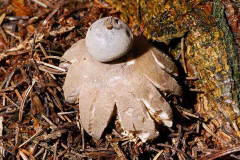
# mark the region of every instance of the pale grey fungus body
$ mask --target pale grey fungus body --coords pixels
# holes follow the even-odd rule
[[[108,62],[116,59],[128,53],[128,52],[131,48],[133,43],[133,35],[129,27],[124,22],[117,18],[113,17],[105,17],[100,19],[93,23],[89,29],[88,29],[86,37],[86,46],[89,53],[93,58],[101,62]]]

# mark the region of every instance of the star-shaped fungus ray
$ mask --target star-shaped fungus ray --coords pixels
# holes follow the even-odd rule
[[[120,124],[123,130],[130,134],[134,135],[144,141],[151,139],[153,139],[158,136],[158,132],[154,123],[163,124],[168,127],[172,127],[172,111],[169,104],[162,96],[157,89],[179,95],[181,94],[181,89],[174,77],[177,75],[177,68],[170,58],[163,53],[159,51],[154,47],[147,43],[146,39],[140,38],[135,40],[134,46],[128,55],[120,61],[114,61],[110,63],[103,63],[96,60],[89,54],[86,48],[85,40],[80,40],[64,54],[63,58],[71,62],[71,65],[61,64],[64,67],[68,68],[68,71],[63,88],[66,101],[71,102],[75,102],[79,100],[80,119],[84,128],[89,135],[96,139],[100,139],[105,129],[108,125],[114,113],[118,116]],[[117,107],[115,112],[115,106]]]

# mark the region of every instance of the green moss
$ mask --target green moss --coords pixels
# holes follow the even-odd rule
[[[212,13],[215,18],[216,22],[218,28],[223,31],[224,35],[224,40],[228,57],[228,63],[230,67],[231,65],[232,74],[233,80],[234,78],[233,90],[234,98],[238,105],[239,105],[239,97],[240,79],[239,61],[240,59],[238,52],[237,54],[237,50],[235,47],[235,43],[234,41],[232,32],[231,32],[229,27],[225,18],[224,11],[224,7],[220,1],[218,0],[214,3],[213,8],[213,13]]]

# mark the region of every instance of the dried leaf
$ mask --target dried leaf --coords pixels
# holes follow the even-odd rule
[[[39,97],[39,96],[32,92],[31,93],[31,100],[32,104],[31,113],[34,115],[38,113],[43,113],[44,109],[43,105]]]
[[[16,14],[18,16],[30,16],[32,11],[31,10],[28,6],[26,6],[25,0],[12,0],[11,2],[11,6],[10,4],[9,9],[13,10]]]

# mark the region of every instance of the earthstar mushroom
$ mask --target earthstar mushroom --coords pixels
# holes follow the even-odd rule
[[[63,63],[60,65],[67,67],[68,71],[63,88],[66,102],[74,102],[79,101],[80,119],[85,130],[90,135],[95,139],[100,139],[105,129],[111,120],[112,116],[117,115],[122,129],[128,133],[140,138],[144,142],[157,137],[159,133],[156,129],[155,123],[162,124],[168,127],[172,127],[172,111],[169,104],[162,96],[157,89],[177,95],[181,95],[182,89],[172,75],[178,76],[177,68],[170,58],[156,48],[150,45],[144,38],[139,37],[135,39],[132,50],[131,48],[123,49],[129,51],[125,57],[122,57],[121,61],[116,61],[109,63],[103,63],[97,60],[94,54],[89,54],[89,48],[86,44],[87,39],[83,39],[78,41],[62,56],[73,64],[67,66]],[[97,20],[101,21],[100,25],[108,23],[110,17]],[[110,61],[115,60],[118,55],[114,58],[109,58]],[[95,51],[90,49],[92,53]],[[101,53],[96,51],[96,54]],[[96,22],[93,24],[100,24]],[[109,27],[107,24],[105,27]]]

